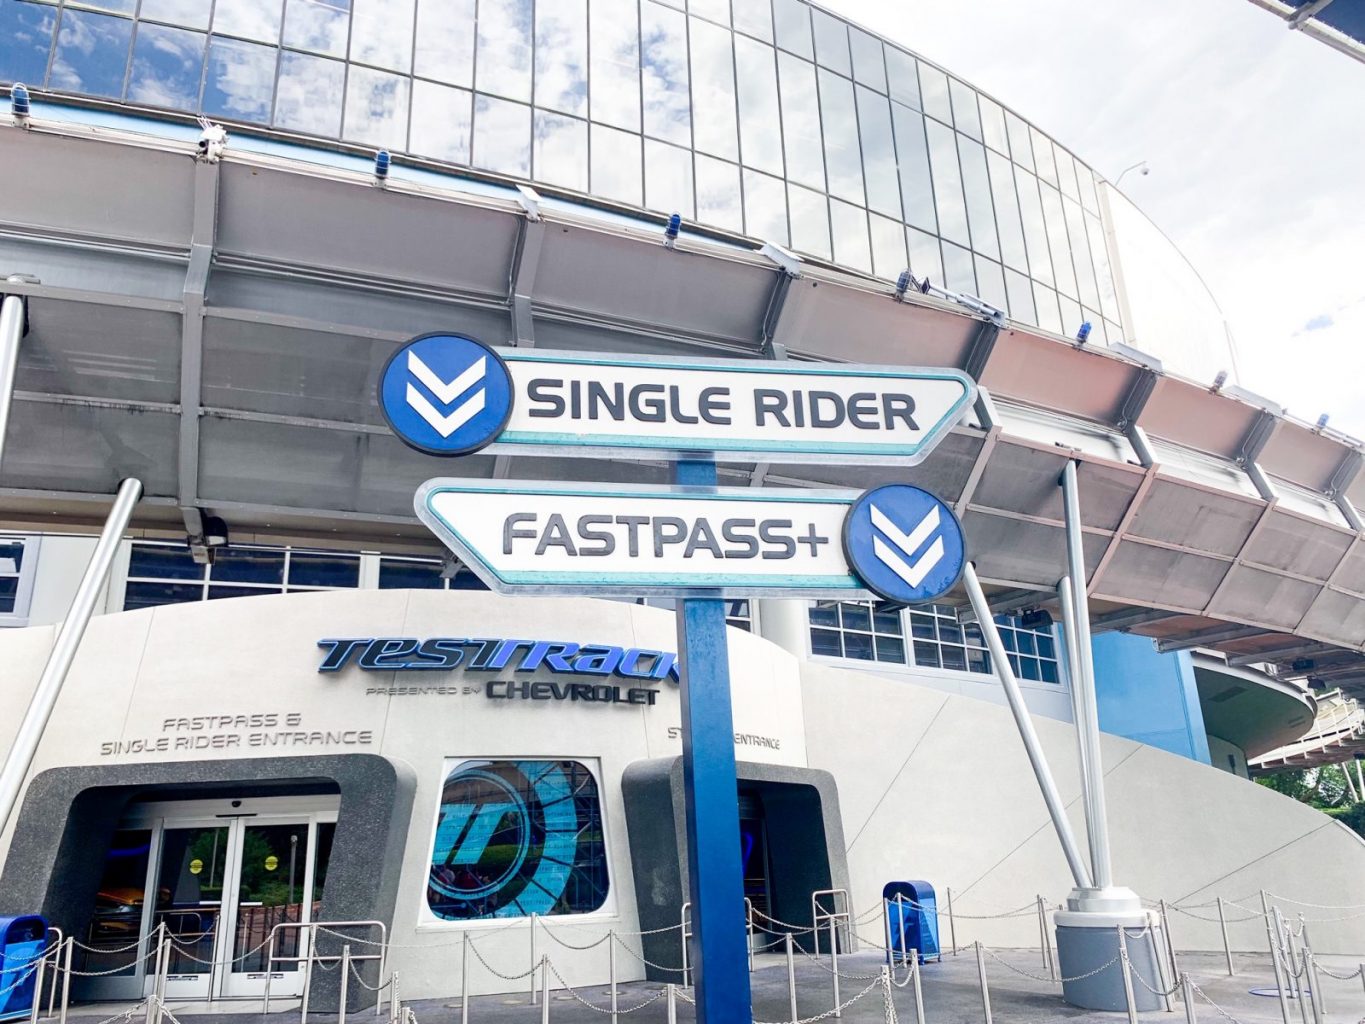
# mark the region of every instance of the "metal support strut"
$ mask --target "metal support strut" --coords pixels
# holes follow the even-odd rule
[[[695,963],[696,1008],[698,1024],[749,1024],[752,1018],[738,816],[738,799],[724,602],[718,598],[682,598],[677,604],[677,625],[681,670],[681,708],[688,875],[693,931],[699,947]],[[714,488],[718,479],[714,462],[697,460],[676,463],[675,480],[679,484]]]
[[[963,569],[963,579],[977,621],[989,648],[995,670],[1004,691],[1075,883],[1078,888],[1090,888],[1090,878],[1073,834],[1060,797],[1012,669],[1002,640],[972,563],[968,562]]]
[[[70,608],[57,633],[53,647],[0,775],[0,833],[4,830],[11,817],[21,789],[93,611],[95,602],[107,578],[117,547],[142,492],[141,481],[129,477],[121,483],[95,550],[78,587]]]
[[[23,335],[25,326],[25,299],[19,295],[7,295],[0,306],[0,463],[3,462],[5,439],[18,362],[20,341]]]

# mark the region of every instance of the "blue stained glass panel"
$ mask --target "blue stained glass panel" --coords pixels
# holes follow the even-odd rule
[[[210,40],[207,75],[204,89],[203,106],[205,113],[249,121],[268,123],[271,112],[277,50],[273,47],[242,41],[214,37]]]
[[[41,85],[45,77],[56,21],[56,8],[12,0],[0,0],[0,80],[11,82],[24,82],[33,86]]]
[[[131,40],[133,22],[117,17],[67,9],[63,14],[50,80],[50,88],[116,98],[121,96]]]
[[[127,96],[130,101],[163,107],[182,109],[197,109],[207,39],[203,33],[145,23],[138,26]]]

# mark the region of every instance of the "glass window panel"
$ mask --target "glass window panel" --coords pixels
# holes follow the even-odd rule
[[[1079,202],[1079,189],[1076,177],[1076,172],[1074,158],[1064,149],[1056,146],[1055,155],[1060,186],[1064,195]]]
[[[1035,281],[1034,286],[1035,305],[1038,319],[1037,323],[1039,327],[1057,334],[1061,334],[1063,330],[1057,295],[1054,290]]]
[[[862,86],[856,86],[857,112],[868,208],[898,219],[902,216],[895,147],[889,107],[887,98]]]
[[[927,120],[926,126],[933,176],[934,191],[941,236],[966,246],[970,244],[965,203],[956,142],[956,133],[932,120]]]
[[[637,133],[640,129],[640,86],[638,0],[592,0],[590,7],[590,115],[593,120]]]
[[[235,36],[261,42],[279,43],[283,7],[282,0],[215,0],[213,18],[213,29],[215,33]]]
[[[641,72],[643,91],[643,124],[645,134],[684,146],[691,145],[691,108],[687,53],[687,24],[685,15],[645,2],[641,12]]]
[[[810,18],[810,9],[804,0],[773,0],[774,30],[776,44],[783,49],[809,60],[813,60],[814,56]]]
[[[1003,645],[1008,652],[1016,652],[1017,646],[1013,629],[1009,628],[1011,620],[1008,616],[1002,615],[993,616],[998,626],[1002,627],[1000,631],[1000,637]]]
[[[860,208],[832,199],[831,204],[831,221],[835,261],[848,267],[871,273],[872,268],[869,247],[869,238],[866,212]]]
[[[692,99],[695,146],[700,151],[733,160],[738,158],[733,57],[730,33],[711,24],[692,18],[690,22]],[[698,184],[701,188],[701,175],[698,171]]]
[[[133,49],[133,58],[128,89],[129,100],[150,105],[193,110],[198,108],[199,89],[206,49],[206,37],[203,33],[143,23],[139,26]]]
[[[531,96],[531,72],[532,0],[480,0],[477,21],[476,89],[515,100],[529,100]],[[527,130],[522,134],[529,144],[529,109],[520,116],[527,117]]]
[[[946,124],[952,125],[952,112],[947,74],[923,62],[919,62],[920,88],[923,112]]]
[[[1107,246],[1101,222],[1098,216],[1087,213],[1085,218],[1090,246],[1100,297],[1101,308],[1106,318],[1118,318],[1119,311],[1110,264],[1107,254]]]
[[[1052,683],[1057,683],[1060,681],[1058,667],[1057,663],[1053,661],[1044,661],[1040,664],[1042,681]]]
[[[582,117],[587,115],[588,77],[588,47],[587,0],[557,0],[553,3],[537,3],[535,14],[535,101],[538,106]]]
[[[989,673],[991,669],[989,655],[983,650],[968,648],[966,652],[967,660],[967,671],[977,673]]]
[[[1052,142],[1035,128],[1029,128],[1033,145],[1033,153],[1037,168],[1036,172],[1040,178],[1055,187],[1058,182]]]
[[[867,632],[871,632],[871,609],[867,604],[846,602],[840,604],[840,611],[841,623],[844,629],[860,630]]]
[[[410,79],[393,74],[352,66],[348,75],[343,135],[346,139],[406,151]]]
[[[1063,294],[1074,298],[1078,297],[1074,268],[1071,260],[1070,247],[1060,193],[1052,187],[1041,187],[1040,192],[1048,238],[1058,290]]]
[[[977,107],[975,91],[955,78],[950,80],[950,93],[955,125],[958,130],[978,141],[982,140],[981,125]]]
[[[911,630],[913,638],[932,640],[936,639],[936,633],[934,617],[925,613],[911,612]]]
[[[1090,323],[1092,328],[1091,338],[1102,344],[1108,344],[1105,328],[1099,313],[1087,307],[1082,307],[1082,316],[1083,320]]]
[[[876,661],[904,664],[905,659],[905,645],[901,639],[878,636],[875,640]]]
[[[1060,333],[1067,337],[1074,337],[1083,319],[1080,306],[1076,301],[1064,295],[1059,293],[1058,300],[1062,326]]]
[[[379,589],[444,589],[444,581],[441,577],[441,562],[421,562],[390,559],[381,559],[379,570],[378,585]]]
[[[1040,198],[1038,180],[1032,175],[1017,169],[1015,176],[1023,229],[1025,235],[1031,277],[1049,286],[1056,285],[1049,248],[1047,232]]]
[[[879,602],[874,606],[873,621],[875,631],[899,637],[902,633],[901,617],[900,612]]]
[[[843,634],[844,657],[857,660],[871,661],[874,657],[872,636],[867,634],[847,632]]]
[[[1028,270],[1027,256],[1012,166],[1007,158],[992,151],[987,153],[987,159],[991,190],[994,201],[1001,253],[1004,263],[1023,272]]]
[[[943,248],[945,286],[950,290],[975,294],[977,290],[975,278],[973,257],[970,251],[945,241]]]
[[[360,561],[359,557],[326,553],[290,552],[288,581],[290,586],[354,588],[359,585]]]
[[[978,291],[977,296],[999,309],[1009,311],[1009,304],[1003,276],[1003,270],[1000,264],[981,255],[975,254],[975,265]]]
[[[831,601],[820,601],[812,604],[809,608],[809,620],[813,625],[839,626],[838,612],[838,603]]]
[[[785,153],[788,179],[824,192],[825,188],[823,149],[819,118],[811,115],[820,108],[814,65],[781,52],[778,59]]]
[[[427,907],[437,919],[454,920],[581,914],[600,910],[607,898],[609,885],[603,816],[596,781],[587,767],[576,761],[528,760],[467,760],[449,763],[444,768],[437,822],[432,844],[426,894]]]
[[[986,145],[999,153],[1008,155],[1009,149],[1003,109],[994,101],[982,94],[977,94],[982,128],[982,138]]]
[[[418,75],[467,88],[473,85],[475,30],[475,0],[418,0],[414,72]]]
[[[67,9],[63,13],[51,75],[50,87],[57,89],[118,98],[122,95],[133,24],[130,20],[105,15]]]
[[[530,144],[531,112],[528,106],[476,94],[472,154],[474,166],[521,177],[530,177]]]
[[[588,152],[588,122],[559,114],[537,110],[535,114],[532,146],[533,172],[536,179],[584,192],[589,192]]]
[[[913,646],[916,666],[936,668],[940,667],[939,648],[938,643],[926,642],[915,642]]]
[[[339,61],[286,51],[281,58],[274,122],[278,127],[335,138],[341,134],[342,98],[344,93],[345,65]]]
[[[210,41],[207,71],[203,97],[203,107],[206,114],[230,117],[235,119],[265,123],[269,121],[272,108],[273,92],[278,52],[276,48],[248,42],[212,37]]]
[[[1076,168],[1081,196],[1081,202],[1087,214],[1098,214],[1098,201],[1095,177],[1089,168],[1077,160]]]
[[[784,184],[780,179],[746,169],[743,173],[746,222],[746,234],[784,246],[789,244],[787,225],[787,215]]]
[[[1035,170],[1032,152],[1029,126],[1022,120],[1010,111],[1005,112],[1007,131],[1010,144],[1010,155],[1015,162],[1030,172]]]
[[[146,577],[161,579],[203,580],[206,566],[195,563],[188,547],[134,543],[131,547],[128,574],[129,578]]]
[[[776,76],[775,50],[771,47],[739,35],[735,40],[741,154],[742,164],[781,176],[783,172],[781,122]]]
[[[1055,659],[1056,655],[1053,637],[1048,634],[1038,633],[1035,639],[1037,652],[1040,657]]]
[[[472,93],[467,90],[414,79],[413,85],[410,151],[415,154],[460,164],[469,164],[472,128]]]
[[[742,214],[740,202],[740,179],[738,166],[698,154],[696,158],[695,171],[697,215],[699,221],[738,232],[743,232]]]
[[[695,218],[693,193],[692,154],[687,150],[646,139],[644,144],[646,205],[652,209],[667,213],[677,212],[686,219]]]
[[[894,101],[892,107],[895,141],[898,156],[899,178],[904,217],[906,222],[933,233],[937,233],[937,217],[922,115]]]
[[[1016,649],[1023,654],[1033,655],[1037,653],[1035,641],[1035,636],[1031,631],[1021,629],[1016,631]]]
[[[350,60],[405,73],[411,71],[413,39],[414,0],[353,0],[352,27],[350,41]]]
[[[938,621],[938,634],[940,641],[949,643],[960,644],[964,643],[964,636],[960,625],[954,620],[941,617]]]
[[[852,82],[821,68],[819,73],[820,111],[829,188],[831,194],[861,205],[865,203],[857,119]],[[838,249],[836,229],[836,260]]]
[[[816,8],[812,8],[811,12],[813,24],[816,60],[819,65],[850,77],[852,72],[848,40],[847,27],[844,22]]]
[[[975,250],[993,258],[999,259],[1000,253],[991,194],[991,187],[986,165],[984,146],[959,135],[958,140],[965,197],[969,218],[972,246]]]
[[[207,600],[229,599],[233,598],[262,596],[278,592],[272,589],[237,586],[211,586],[207,589]]]
[[[1027,680],[1036,681],[1041,681],[1041,674],[1038,659],[1029,657],[1021,657],[1019,660],[1022,671],[1022,677]]]
[[[143,608],[201,601],[204,597],[202,584],[136,581],[129,581],[126,587],[123,609],[129,611]]]
[[[1124,340],[1124,334],[1121,327],[1116,323],[1109,320],[1105,320],[1106,336],[1112,342],[1122,342]]]
[[[1063,205],[1078,283],[1079,296],[1083,304],[1094,308],[1099,306],[1100,300],[1096,278],[1087,238],[1085,216],[1078,202],[1065,198]]]
[[[163,21],[189,28],[207,29],[209,25],[211,0],[142,0],[138,15],[141,20],[150,20]],[[347,0],[338,0],[344,4]]]
[[[642,159],[641,140],[639,136],[594,123],[591,127],[590,182],[593,194],[638,206],[643,204]]]
[[[917,110],[921,109],[921,99],[916,59],[910,55],[890,46],[885,46],[885,56],[890,95],[892,99],[905,104]]]
[[[962,627],[964,639],[969,646],[974,645],[980,647],[985,647],[984,637],[978,624],[972,623],[964,623]]]
[[[906,234],[909,257],[909,266],[915,276],[922,279],[926,277],[935,284],[942,285],[944,281],[939,239],[935,236],[913,228],[906,228]]]
[[[1011,318],[1024,323],[1037,325],[1038,321],[1031,284],[1027,277],[1013,270],[1006,268],[1004,272],[1008,302],[1008,310]]]
[[[967,667],[965,648],[945,645],[941,648],[942,668],[947,669],[965,671]]]
[[[284,550],[228,547],[219,550],[210,572],[212,582],[252,583],[275,585],[280,585],[284,582],[285,564],[285,554]]]
[[[349,26],[350,0],[287,0],[285,12],[283,40],[285,45],[340,57],[346,54]],[[146,10],[147,0],[143,0],[143,10]]]
[[[732,0],[734,27],[738,30],[757,37],[768,42],[773,42],[773,22],[771,0]]]
[[[827,198],[823,193],[818,193],[793,184],[788,187],[792,241],[792,245],[796,250],[826,259],[832,259]]]
[[[894,281],[907,266],[906,257],[904,226],[898,221],[893,221],[875,214],[869,214],[873,261],[873,272],[879,277]]]
[[[0,4],[0,80],[28,83],[32,86],[41,86],[46,76],[56,21],[56,9],[12,0],[3,0]]]
[[[849,34],[853,72],[855,80],[882,93],[887,92],[887,81],[881,40],[858,28],[850,27]]]
[[[692,13],[726,25],[730,24],[730,0],[690,0],[689,6]]]
[[[842,657],[842,652],[840,640],[841,635],[838,631],[825,629],[817,629],[813,628],[810,632],[812,652],[814,655],[830,657]]]

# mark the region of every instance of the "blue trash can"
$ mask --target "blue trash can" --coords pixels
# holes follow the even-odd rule
[[[917,950],[920,963],[941,959],[936,900],[933,886],[924,880],[891,881],[885,885],[883,891],[890,934],[889,946],[896,956],[897,962],[904,962],[912,949]]]
[[[43,917],[36,915],[0,917],[0,991],[5,992],[0,998],[0,1022],[29,1018],[37,996],[37,962],[46,948],[47,922]]]

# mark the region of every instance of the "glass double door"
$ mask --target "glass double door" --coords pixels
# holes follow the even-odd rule
[[[314,920],[320,906],[335,827],[337,798],[272,798],[137,805],[119,828],[110,849],[88,931],[83,970],[112,972],[92,980],[86,998],[140,998],[154,983],[157,935],[170,938],[166,991],[168,1000],[260,996],[270,968],[272,994],[298,994],[302,988],[302,965],[293,959],[306,954],[306,934],[296,926]],[[269,965],[272,935],[276,962]]]

